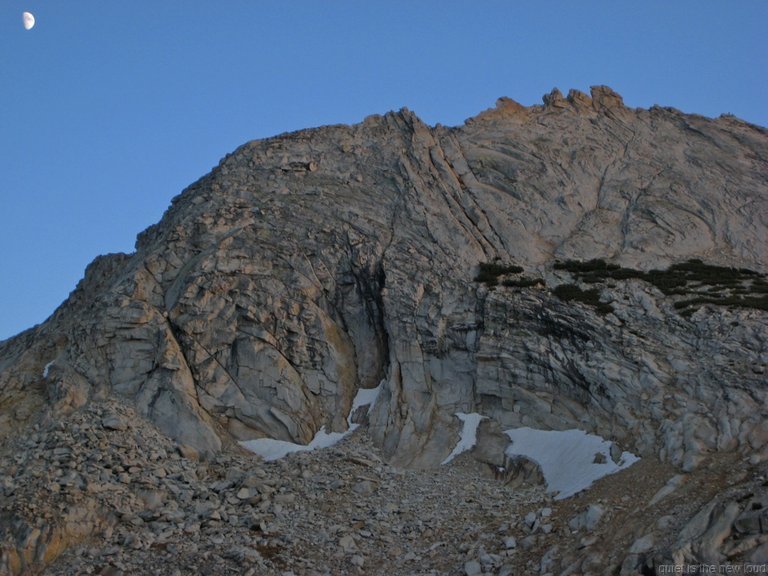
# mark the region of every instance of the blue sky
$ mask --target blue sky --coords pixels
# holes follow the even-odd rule
[[[160,218],[171,198],[218,163],[221,157],[246,141],[296,129],[332,123],[356,123],[368,115],[408,106],[429,124],[457,125],[506,95],[530,106],[557,85],[562,91],[605,83],[621,93],[629,106],[646,107],[657,104],[710,116],[728,112],[754,123],[768,126],[768,52],[765,41],[768,7],[766,0],[523,1],[337,0],[123,1],[119,0],[0,0],[0,340],[44,320],[69,294],[95,255],[132,250],[136,234]],[[25,32],[20,18],[24,9],[36,14],[37,26]]]

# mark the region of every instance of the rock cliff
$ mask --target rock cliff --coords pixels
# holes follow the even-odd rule
[[[172,439],[211,459],[242,441],[265,437],[307,444],[321,428],[343,432],[356,391],[384,384],[367,429],[387,463],[414,468],[437,466],[452,452],[459,428],[456,412],[484,414],[495,430],[525,426],[552,430],[582,429],[613,440],[623,448],[690,472],[714,452],[737,453],[756,466],[768,458],[768,296],[768,131],[733,118],[708,119],[667,108],[631,109],[608,87],[594,87],[591,94],[551,92],[540,106],[524,107],[507,98],[458,127],[427,126],[408,110],[368,118],[358,125],[311,129],[245,144],[174,199],[160,222],[138,235],[135,253],[97,257],[67,301],[44,323],[0,344],[0,436],[8,439],[25,426],[44,425],[99,401],[118,398]]]

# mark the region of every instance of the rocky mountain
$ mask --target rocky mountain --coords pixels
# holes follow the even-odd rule
[[[524,107],[507,98],[458,127],[428,126],[407,110],[370,117],[355,126],[328,126],[246,143],[176,198],[159,223],[138,235],[135,253],[97,257],[68,299],[46,322],[0,344],[0,433],[5,451],[1,570],[15,574],[49,565],[50,573],[90,564],[117,539],[126,568],[155,544],[177,543],[174,559],[204,557],[205,528],[243,542],[232,558],[218,556],[220,574],[253,563],[255,573],[377,573],[360,539],[414,556],[396,573],[524,573],[650,573],[666,563],[768,561],[766,466],[768,454],[768,131],[726,115],[714,120],[667,108],[631,109],[608,87],[594,87],[590,96],[577,91],[548,93],[542,106]],[[489,528],[456,543],[439,562],[423,551],[423,531],[395,545],[369,526],[349,535],[338,556],[307,551],[278,540],[268,525],[316,517],[311,487],[337,458],[364,461],[370,479],[336,478],[358,495],[395,493],[399,473],[421,487],[427,474],[448,495],[481,481],[479,507],[491,510],[529,490],[535,503],[547,498],[535,461],[509,458],[507,429],[587,430],[642,458],[593,489],[606,500],[590,504],[589,493],[537,507],[529,523],[516,507],[503,522],[490,512],[475,524]],[[335,449],[290,456],[297,477],[244,451],[238,442],[265,438],[307,445],[320,432],[344,432],[353,418],[364,427]],[[457,413],[483,415],[474,449],[444,467],[463,429]],[[58,512],[42,518],[29,508],[52,483],[62,487]],[[151,490],[164,495],[153,509],[132,477],[165,463]],[[262,547],[243,552],[253,520],[240,521],[239,502],[268,519],[256,522]],[[359,389],[381,388],[373,408],[349,414]],[[181,516],[170,520],[151,515],[176,495]],[[506,539],[529,539],[527,548],[484,539],[492,528]],[[218,504],[204,509],[191,505],[215,491]],[[169,524],[165,541],[149,524]],[[419,508],[406,489],[395,498]],[[200,537],[200,548],[187,549],[180,542]],[[72,492],[83,516],[72,519]],[[133,533],[143,544],[132,548],[124,539]],[[92,485],[112,486],[108,499]],[[67,549],[93,551],[72,558]],[[104,454],[121,455],[106,467]],[[136,431],[115,445],[107,440]]]

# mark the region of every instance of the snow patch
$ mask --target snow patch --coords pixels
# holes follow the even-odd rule
[[[45,366],[42,375],[44,379],[47,379],[51,368],[54,364],[54,361],[49,361]]]
[[[351,418],[354,413],[359,407],[368,405],[368,415],[371,412],[378,397],[383,385],[383,380],[377,387],[370,389],[359,389],[354,399],[347,420],[351,427],[352,425]]]
[[[463,422],[463,427],[461,432],[459,441],[456,445],[451,453],[442,463],[444,465],[452,461],[455,457],[464,452],[470,450],[475,446],[477,429],[481,420],[486,417],[476,413],[458,413],[454,414]]]
[[[348,429],[344,432],[325,432],[325,425],[318,430],[310,443],[306,445],[268,438],[261,438],[239,442],[243,447],[263,457],[265,461],[277,460],[291,453],[314,450],[331,447],[358,428],[359,424],[351,422],[352,415],[359,407],[369,405],[368,414],[372,410],[383,385],[383,380],[378,386],[372,389],[359,389],[354,399],[347,419]]]
[[[556,495],[555,500],[565,499],[591,486],[594,481],[628,467],[641,459],[630,452],[623,452],[617,464],[611,459],[610,450],[612,443],[598,436],[576,429],[562,431],[540,430],[524,427],[504,431],[512,442],[505,451],[508,456],[525,456],[539,464],[544,475],[548,490]],[[597,453],[604,455],[598,458],[602,463],[595,463]]]
[[[315,434],[313,439],[309,444],[305,445],[268,438],[262,438],[239,442],[243,447],[263,457],[265,461],[272,461],[282,458],[288,454],[296,452],[309,451],[332,446],[353,430],[351,428],[345,432],[327,433],[324,426]]]

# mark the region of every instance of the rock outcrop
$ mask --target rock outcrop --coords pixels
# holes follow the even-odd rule
[[[96,258],[71,296],[46,322],[0,345],[0,437],[76,410],[94,400],[119,397],[173,439],[210,458],[236,441],[264,437],[308,443],[318,430],[343,431],[356,390],[385,384],[370,417],[369,432],[389,463],[414,467],[438,466],[452,450],[457,434],[456,412],[480,412],[501,427],[580,428],[615,440],[624,448],[691,471],[711,452],[740,452],[755,465],[768,458],[768,342],[766,284],[768,256],[768,132],[727,116],[713,120],[665,108],[631,109],[608,87],[595,87],[591,94],[551,92],[542,106],[524,107],[507,98],[459,127],[429,127],[407,110],[370,117],[358,125],[317,128],[245,144],[176,198],[160,222],[139,235],[134,253]],[[656,280],[666,268],[680,274],[673,287]]]

